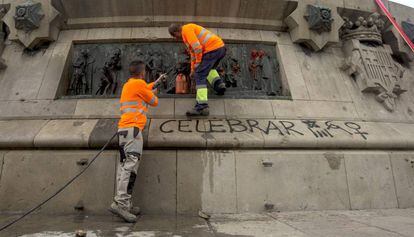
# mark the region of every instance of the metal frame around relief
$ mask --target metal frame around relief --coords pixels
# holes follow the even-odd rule
[[[162,86],[160,96],[165,97],[177,96],[184,97],[193,97],[193,95],[174,95],[175,89],[175,79],[178,74],[190,75],[190,58],[182,43],[158,42],[156,43],[94,43],[74,44],[72,52],[73,61],[68,70],[68,77],[69,81],[66,96],[80,98],[118,97],[121,92],[123,83],[128,79],[127,65],[133,60],[140,60],[146,63],[148,72],[145,78],[147,82],[154,81],[161,73],[167,73],[169,78]],[[227,52],[226,56],[219,65],[217,70],[226,83],[227,89],[226,98],[285,98],[282,94],[282,85],[279,73],[279,66],[274,45],[246,43],[244,44],[226,44]]]

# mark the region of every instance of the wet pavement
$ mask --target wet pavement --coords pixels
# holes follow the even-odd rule
[[[147,215],[141,216],[136,224],[128,224],[123,222],[118,218],[110,215],[100,216],[86,216],[82,215],[70,216],[56,216],[32,215],[6,230],[0,233],[1,237],[21,236],[28,237],[54,237],[58,236],[67,237],[74,237],[77,230],[83,230],[87,232],[87,237],[113,236],[118,237],[148,237],[171,236],[176,237],[185,236],[208,237],[247,236],[267,236],[271,237],[288,236],[365,236],[373,236],[378,237],[387,236],[414,236],[414,209],[392,209],[388,210],[350,211],[292,212],[257,214],[215,215],[208,221],[198,217],[178,216],[155,216]],[[0,215],[0,225],[2,226],[18,216],[12,215]]]

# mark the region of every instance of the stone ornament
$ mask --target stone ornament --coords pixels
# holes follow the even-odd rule
[[[34,2],[30,0],[25,3],[21,5],[16,6],[15,17],[14,15],[15,23],[15,28],[19,30],[23,30],[27,33],[32,31],[35,29],[39,28],[41,20],[43,19],[45,15],[42,10],[42,6],[41,3],[34,3]]]
[[[346,40],[355,39],[366,42],[374,42],[382,45],[382,36],[381,31],[383,30],[385,23],[382,19],[378,18],[381,16],[377,13],[372,13],[369,17],[365,18],[361,16],[355,21],[351,21],[349,18],[345,17],[343,18],[345,22],[344,26],[340,29],[340,36],[342,40]]]
[[[381,30],[385,23],[379,19],[379,15],[375,13],[366,18],[360,16],[354,21],[345,18],[346,23],[341,30],[341,37],[344,41],[343,49],[346,57],[341,69],[347,72],[356,83],[363,93],[374,93],[378,102],[382,103],[385,108],[391,112],[395,110],[396,100],[402,93],[406,92],[401,83],[404,73],[403,67],[392,58],[392,51],[390,46],[383,43],[381,37]]]
[[[11,7],[9,12],[4,16],[4,21],[10,30],[9,40],[19,41],[27,48],[33,49],[45,42],[56,40],[59,32],[58,24],[59,24],[58,20],[59,12],[52,6],[51,1],[53,0],[16,0],[11,2]]]
[[[319,33],[320,34],[323,32],[330,32],[332,29],[332,23],[334,20],[332,17],[331,9],[323,7],[312,5],[308,5],[308,15],[304,16],[307,21],[308,21],[309,25],[309,29],[313,30]]]
[[[294,43],[302,43],[315,51],[320,51],[328,44],[339,43],[339,37],[338,32],[344,22],[337,11],[337,6],[334,1],[324,0],[300,0],[297,7],[285,20],[285,22],[289,28],[289,32]]]

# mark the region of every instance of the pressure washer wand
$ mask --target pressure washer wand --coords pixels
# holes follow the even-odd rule
[[[161,74],[158,79],[154,81],[154,85],[153,87],[154,89],[158,89],[158,87],[167,81],[167,74],[170,72],[166,72],[168,73]]]

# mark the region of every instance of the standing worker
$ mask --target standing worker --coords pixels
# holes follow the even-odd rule
[[[118,215],[126,221],[131,223],[136,222],[140,209],[132,206],[131,198],[134,185],[143,150],[143,141],[142,132],[146,124],[147,120],[146,114],[148,110],[148,105],[156,107],[158,104],[158,98],[154,93],[156,92],[155,85],[162,79],[163,75],[155,82],[149,84],[145,83],[146,65],[143,61],[132,61],[129,67],[130,77],[123,87],[120,102],[121,118],[118,124],[118,130],[120,157],[120,163],[118,164],[116,186],[116,194],[109,210],[114,214]]]
[[[194,24],[178,25],[180,24],[171,24],[169,28],[169,33],[178,40],[182,40],[186,45],[191,55],[191,73],[190,77],[195,77],[197,91],[196,94],[196,106],[191,110],[187,111],[187,116],[209,116],[208,103],[208,97],[207,80],[218,95],[223,95],[226,90],[225,84],[219,75],[216,69],[219,63],[224,57],[226,53],[225,45],[221,38],[202,27],[198,25]]]

